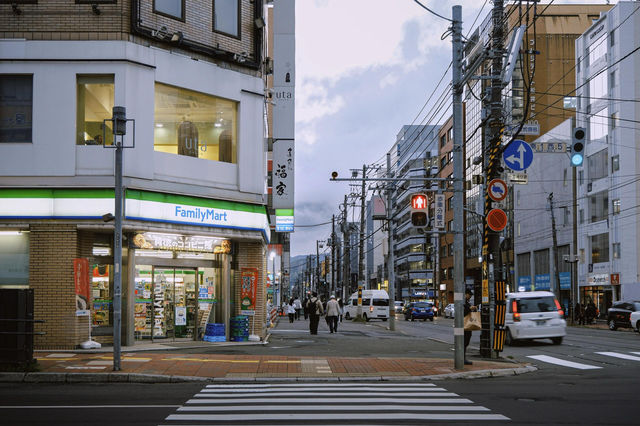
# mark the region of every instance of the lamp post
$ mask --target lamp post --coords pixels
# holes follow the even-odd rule
[[[277,307],[280,308],[281,304],[280,303],[280,293],[276,287],[275,280],[276,282],[275,267],[275,260],[276,254],[273,250],[270,254],[270,258],[272,261],[272,283],[274,292],[276,292],[275,302]]]
[[[122,187],[123,148],[135,148],[135,121],[131,119],[126,119],[126,111],[125,107],[119,106],[114,106],[112,110],[112,119],[107,119],[103,121],[103,148],[115,148],[115,177],[114,200],[115,204],[114,213],[115,218],[114,241],[114,281],[113,304],[113,370],[118,372],[121,368],[121,338],[122,302],[121,298],[122,288],[122,230],[123,208],[123,185]],[[127,121],[133,121],[133,141],[131,146],[124,146],[124,137],[126,133],[126,129]],[[112,122],[113,145],[106,145],[106,122]]]

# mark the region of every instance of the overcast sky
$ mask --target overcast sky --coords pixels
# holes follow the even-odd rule
[[[338,206],[349,191],[348,183],[328,181],[333,170],[337,171],[341,177],[348,177],[351,169],[361,169],[364,163],[384,162],[384,156],[393,144],[400,128],[406,124],[427,124],[425,116],[431,109],[433,102],[419,113],[451,61],[451,36],[441,40],[441,35],[447,30],[449,23],[427,12],[412,0],[303,0],[296,2],[296,151],[295,232],[291,234],[291,255],[316,254],[316,240],[324,240],[330,236],[331,226],[301,227],[331,221],[331,215],[339,213]],[[490,11],[492,2],[481,0],[421,0],[425,5],[443,16],[450,17],[452,4],[461,4],[463,13],[463,34],[468,34],[474,21],[482,9],[477,25]],[[556,1],[554,3],[586,3],[582,1]],[[449,73],[442,84],[451,82]],[[605,3],[593,0],[587,3]]]

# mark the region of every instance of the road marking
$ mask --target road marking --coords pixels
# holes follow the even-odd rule
[[[362,398],[328,397],[326,398],[315,398],[312,402],[316,405],[323,403],[339,403],[343,404],[354,403],[386,403],[390,402],[405,403],[418,403],[422,404],[429,403],[437,404],[454,403],[463,403],[468,404],[473,403],[471,400],[462,398],[389,398]],[[311,402],[308,398],[299,397],[297,398],[218,398],[214,399],[200,398],[188,400],[187,404],[234,404],[270,402],[277,403],[298,403]]]
[[[163,358],[162,361],[184,361],[207,362],[212,362],[233,363],[259,363],[259,360],[245,360],[223,359],[213,359],[191,358],[175,357],[173,358]]]
[[[268,360],[263,362],[268,363],[272,363],[279,364],[277,363],[288,364],[298,364],[302,362],[299,360]]]
[[[415,396],[415,392],[381,392],[371,391],[366,394],[377,397],[390,396],[398,397],[405,396]],[[305,395],[314,396],[327,396],[336,397],[342,395],[348,397],[352,393],[320,392],[313,392],[309,391],[304,393]],[[194,397],[214,398],[224,399],[229,397],[229,394],[225,392],[219,393],[198,393]],[[432,392],[423,396],[427,398],[434,397],[450,397],[459,396],[458,394],[450,392]],[[284,396],[295,396],[300,394],[300,391],[293,390],[288,392],[270,392],[267,397]],[[233,399],[244,395],[247,396],[255,396],[255,394],[245,393],[247,394],[234,394]]]
[[[91,361],[87,362],[87,365],[110,365],[114,362],[113,361],[109,361],[93,360],[95,361]]]
[[[630,352],[637,355],[640,355],[640,352]]]
[[[122,408],[179,408],[183,406],[179,405],[77,405],[73,406],[69,405],[43,405],[41,406],[0,406],[0,409],[87,409]]]
[[[419,411],[431,412],[432,411],[491,411],[487,408],[482,406],[473,406],[465,405],[461,406],[447,405],[395,405],[360,405],[353,407],[340,406],[340,412],[347,412],[374,411],[396,410]],[[297,405],[253,405],[248,407],[242,407],[242,411],[248,412],[255,411],[279,411],[283,410],[302,411],[317,411],[324,408],[316,405],[305,406]],[[238,406],[221,406],[207,407],[190,406],[178,408],[178,411],[184,412],[195,411],[203,412],[210,411],[222,412],[235,411],[239,410]]]
[[[76,356],[76,354],[57,353],[53,353],[46,356],[46,358],[71,358]]]
[[[106,366],[68,366],[64,368],[66,369],[83,370],[102,370],[106,368]]]
[[[297,413],[280,413],[276,414],[262,413],[258,413],[251,415],[240,413],[235,414],[223,414],[219,415],[209,414],[174,414],[169,416],[164,420],[173,421],[264,421],[291,420],[300,421],[300,415]],[[429,415],[428,420],[457,420],[480,421],[487,421],[510,420],[509,418],[499,414],[483,414],[479,413],[469,414],[455,414],[433,413]],[[356,418],[360,421],[365,420],[418,420],[422,422],[426,420],[423,413],[358,413]],[[317,415],[319,420],[344,420],[344,413],[322,413]]]
[[[279,384],[275,385],[267,384],[236,384],[207,385],[206,388],[227,389],[233,388],[234,389],[248,388],[252,389],[259,388],[269,388],[278,387],[280,388],[287,387],[299,389],[309,388],[314,389],[318,388],[318,383],[301,383],[297,384]],[[420,388],[435,387],[435,384],[429,383],[377,383],[374,387],[379,388],[383,387],[386,388]],[[331,384],[322,386],[329,386],[333,388],[342,387],[354,387],[354,383],[333,383]]]
[[[602,367],[585,364],[569,361],[545,355],[535,355],[526,357],[534,359],[547,363],[559,365],[571,368],[579,369],[583,370],[594,369],[598,369],[602,368]]]
[[[394,388],[370,386],[344,386],[340,387],[328,386],[316,386],[309,388],[315,391],[319,391],[323,390],[328,391],[378,391],[382,390],[389,391],[390,393],[406,391],[406,388]],[[289,387],[279,386],[274,385],[272,388],[263,388],[253,389],[249,388],[233,389],[228,388],[223,390],[226,393],[268,393],[274,391],[282,391],[293,390]],[[426,388],[418,388],[422,392],[428,392],[447,391],[443,388],[430,387]],[[223,389],[214,390],[213,389],[203,389],[201,393],[217,392]],[[410,388],[414,392],[419,390],[415,388]],[[299,388],[296,392],[300,392]]]
[[[624,354],[613,352],[596,352],[596,354],[613,357],[627,360],[640,361],[640,357],[631,355]]]

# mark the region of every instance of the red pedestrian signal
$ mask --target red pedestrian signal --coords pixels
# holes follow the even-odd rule
[[[428,202],[426,194],[413,194],[411,197],[411,221],[413,226],[418,227],[426,227],[428,222]]]

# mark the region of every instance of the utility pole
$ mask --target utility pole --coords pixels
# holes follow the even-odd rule
[[[456,4],[452,9],[452,83],[453,105],[453,181],[454,239],[454,310],[454,368],[461,371],[464,367],[464,329],[463,325],[464,269],[464,250],[463,229],[464,223],[463,218],[464,212],[463,207],[463,183],[464,177],[463,142],[462,94],[463,90],[462,80],[462,7]]]
[[[572,298],[572,322],[574,325],[577,317],[575,310],[576,303],[579,303],[580,299],[577,272],[577,263],[578,259],[577,252],[578,248],[577,227],[577,175],[576,167],[572,167],[572,210],[572,247],[572,276],[571,280]]]
[[[548,197],[550,205],[551,216],[552,222],[552,232],[553,250],[554,272],[554,278],[555,284],[552,289],[553,292],[558,300],[560,300],[560,283],[558,261],[558,253],[557,236],[555,219],[553,207],[553,193],[551,192]]]
[[[503,0],[494,0],[494,5],[492,13],[492,35],[491,50],[489,55],[491,59],[490,116],[487,143],[484,151],[489,153],[485,158],[486,183],[499,176],[500,156],[502,145],[501,136],[503,125],[502,112],[503,108],[502,99],[502,77],[501,79],[503,56]],[[497,352],[492,350],[494,339],[494,322],[496,295],[495,291],[496,275],[501,276],[501,271],[496,270],[496,264],[500,255],[499,240],[499,233],[490,229],[485,218],[484,225],[484,238],[482,252],[483,256],[482,271],[482,325],[480,350],[481,356],[486,357],[497,358]],[[485,216],[492,210],[492,201],[488,195],[488,191],[485,191]],[[500,300],[504,299],[504,295],[500,295]]]
[[[361,202],[360,223],[359,237],[358,268],[358,290],[365,289],[364,266],[364,231],[365,217],[366,179],[366,165],[363,165],[362,172]],[[358,296],[357,315],[358,319],[362,318],[362,298]]]
[[[394,266],[393,243],[393,227],[392,200],[393,184],[391,181],[387,183],[386,200],[386,213],[388,232],[388,254],[387,259],[388,281],[390,311],[389,328],[391,331],[395,331],[395,275]],[[388,178],[392,177],[390,154],[387,152],[386,159],[386,174]]]
[[[317,240],[316,243],[316,268],[315,279],[318,290],[320,289],[319,282],[320,284],[320,270],[319,263],[320,265],[319,256],[319,242],[321,242]]]
[[[343,266],[344,268],[343,277],[345,288],[348,288],[348,297],[353,293],[353,289],[351,285],[351,274],[350,243],[350,225],[348,221],[348,198],[346,194],[344,200],[344,216],[343,237],[344,255]]]
[[[332,222],[331,245],[331,284],[330,293],[335,294],[336,271],[335,264],[336,255],[335,254],[336,243],[335,222],[335,213],[332,217]]]

